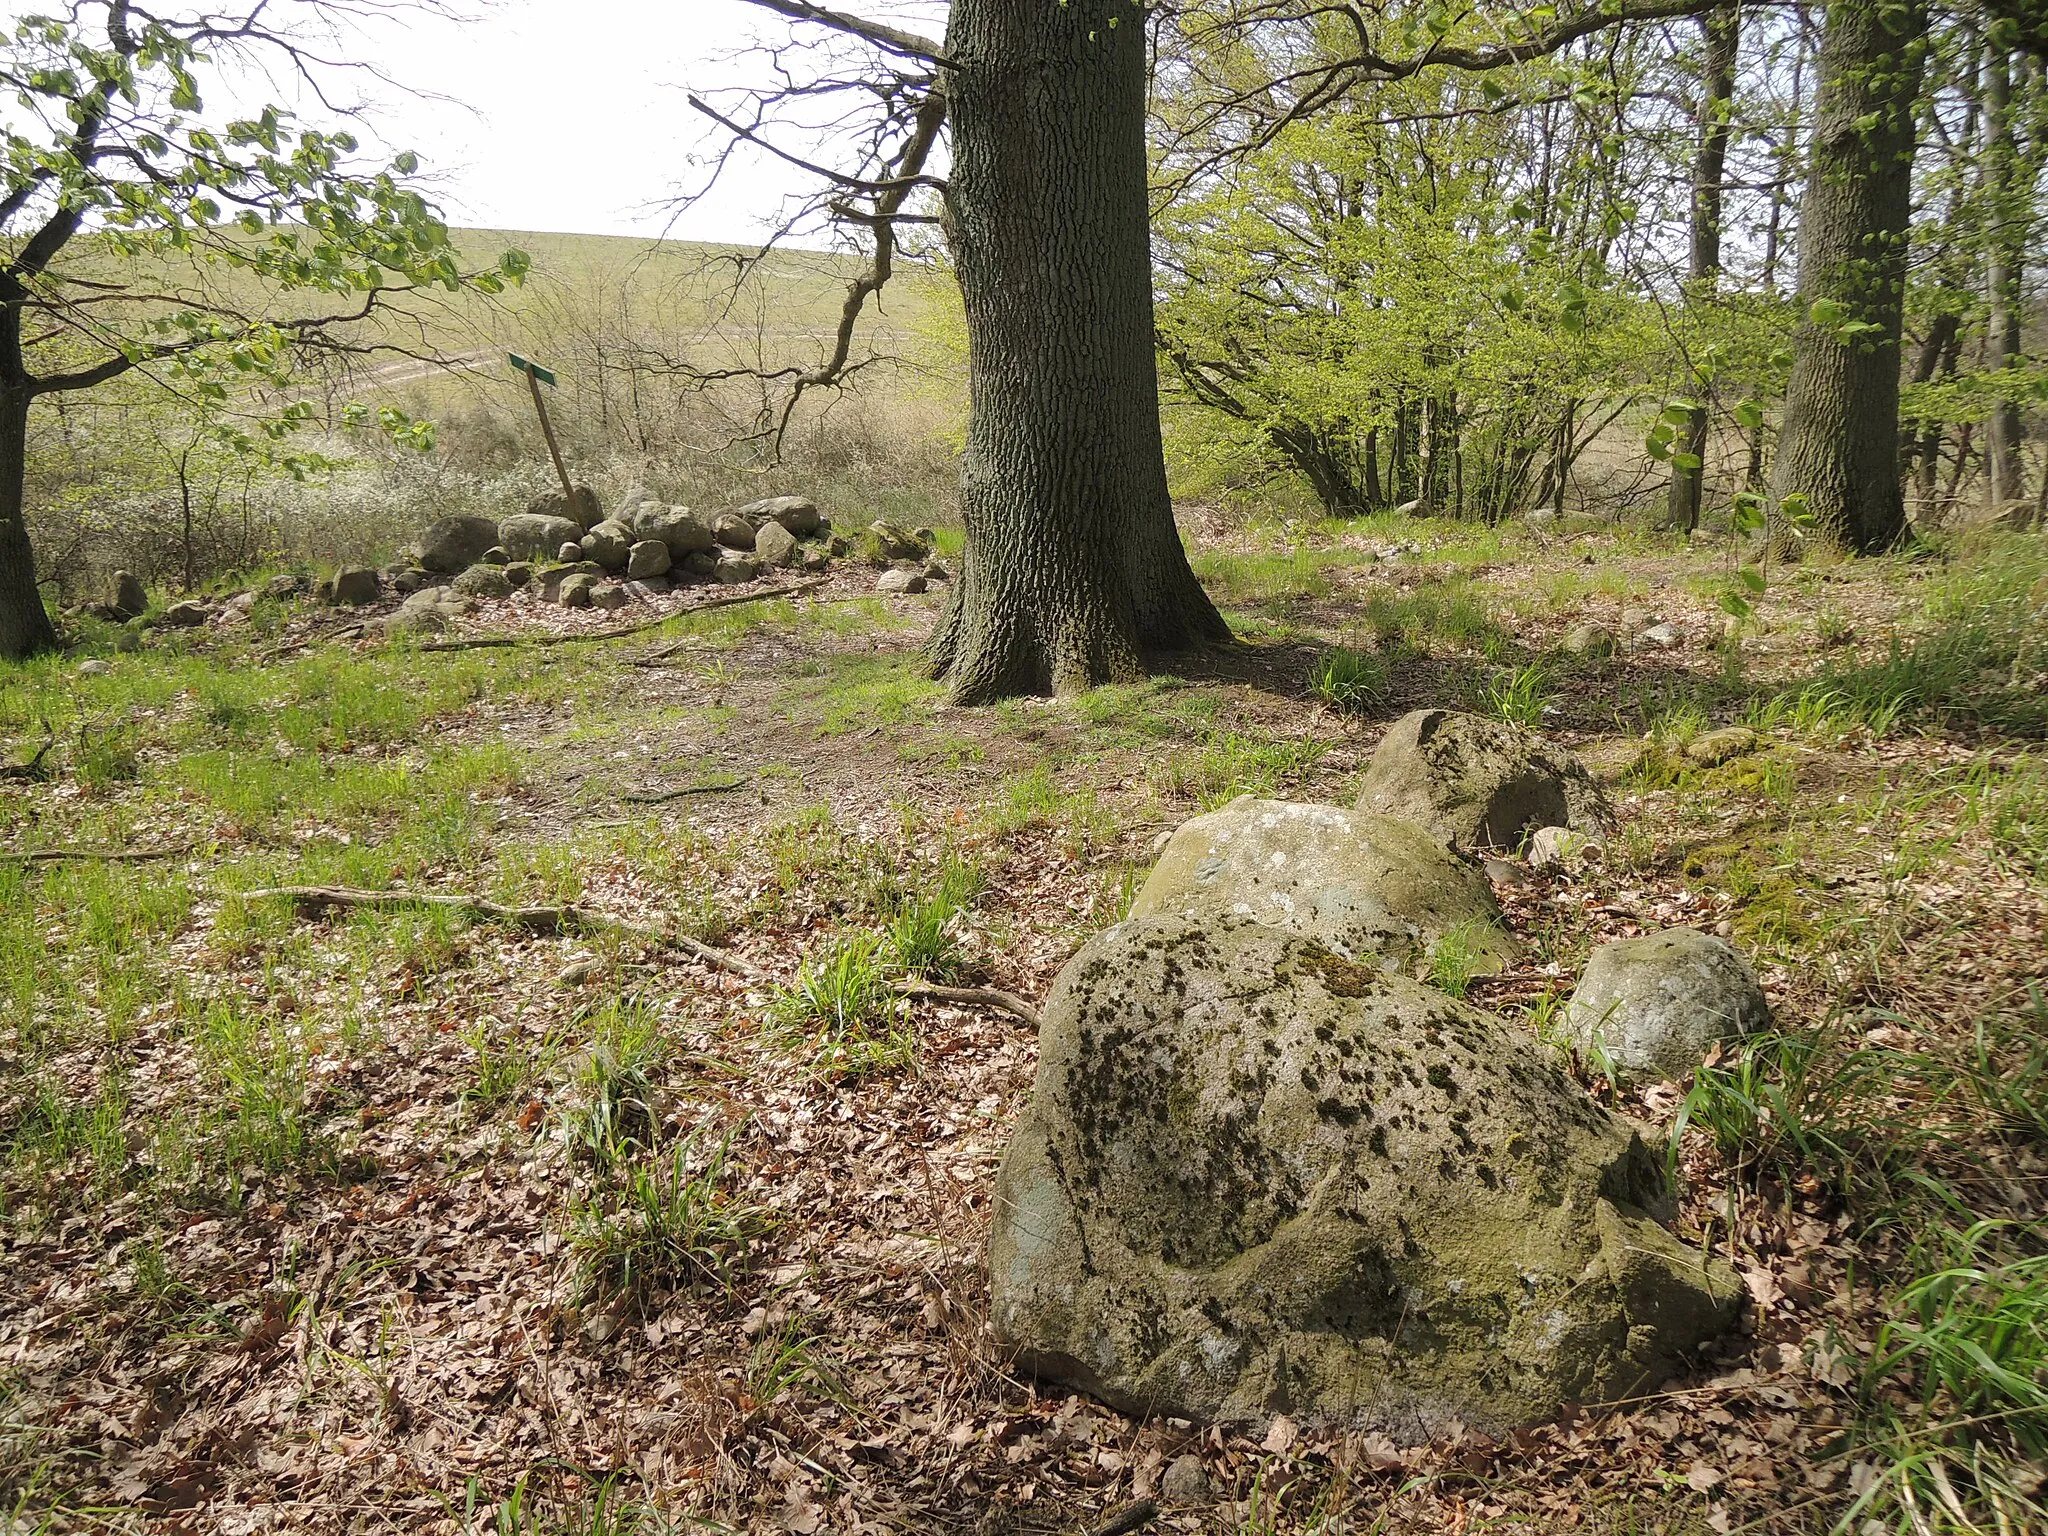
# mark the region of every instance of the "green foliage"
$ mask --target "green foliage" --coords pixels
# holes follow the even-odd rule
[[[888,924],[887,943],[892,966],[904,974],[940,981],[952,980],[962,966],[956,919],[971,907],[983,884],[978,867],[951,856],[943,864],[935,888],[906,900]]]
[[[1486,714],[1505,723],[1533,728],[1541,724],[1548,693],[1545,687],[1545,673],[1539,664],[1531,663],[1520,668],[1502,672],[1481,688],[1481,703]]]
[[[1471,981],[1488,968],[1490,958],[1479,925],[1461,922],[1447,931],[1431,946],[1428,957],[1428,979],[1431,985],[1450,997],[1463,999],[1468,994]]]
[[[577,1202],[571,1213],[570,1245],[578,1260],[578,1293],[586,1300],[642,1299],[659,1289],[723,1290],[750,1259],[754,1245],[771,1227],[767,1211],[731,1192],[733,1172],[729,1167],[730,1134],[714,1140],[701,1128],[680,1139],[665,1155],[625,1167],[618,1183]]]
[[[1309,681],[1311,694],[1341,713],[1364,713],[1380,703],[1386,695],[1389,679],[1389,669],[1385,659],[1375,654],[1338,647],[1325,652],[1312,667]]]

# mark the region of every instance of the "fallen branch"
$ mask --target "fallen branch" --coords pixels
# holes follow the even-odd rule
[[[626,638],[705,611],[793,595],[822,585],[827,578],[819,577],[797,584],[709,600],[674,610],[651,620],[599,630],[575,632],[488,636],[429,642],[416,648],[423,652],[443,652],[524,646],[548,646]],[[665,656],[682,647],[685,641],[659,654]]]
[[[55,745],[56,735],[49,720],[45,718],[41,721],[47,738],[27,763],[8,765],[0,768],[0,780],[40,781],[48,777],[47,770],[42,766],[45,758]]]
[[[365,621],[358,620],[329,631],[308,635],[259,650],[251,658],[255,661],[265,661],[297,649],[307,648],[317,644],[353,636],[360,637],[365,628]]]
[[[1152,1498],[1143,1498],[1125,1507],[1091,1530],[1088,1536],[1129,1536],[1152,1522],[1160,1512],[1156,1503]]]
[[[690,785],[668,790],[644,794],[623,794],[617,797],[621,802],[639,804],[659,804],[698,794],[723,793],[740,788],[750,782],[750,776],[741,776],[728,781],[717,783]]]
[[[240,900],[291,899],[302,912],[313,913],[333,908],[394,910],[424,905],[458,911],[480,921],[501,922],[540,934],[556,934],[574,930],[609,931],[647,943],[680,950],[719,969],[759,983],[772,983],[773,976],[732,954],[678,932],[642,928],[574,905],[512,907],[457,893],[398,891],[376,892],[326,886],[286,886],[239,892]],[[1029,1002],[1002,989],[943,987],[919,978],[899,978],[890,985],[901,996],[991,1008],[1011,1015],[1036,1027],[1039,1013]]]
[[[720,608],[735,606],[767,598],[790,596],[815,589],[826,584],[828,577],[816,577],[786,587],[716,599],[693,605],[673,616],[679,617]],[[686,647],[692,637],[686,638],[643,657],[635,658],[630,664],[637,667],[649,667],[667,659]]]
[[[154,849],[91,849],[71,848],[38,850],[22,852],[0,851],[0,860],[31,864],[71,861],[128,862],[143,862],[179,856],[190,852],[197,845],[188,842]]]

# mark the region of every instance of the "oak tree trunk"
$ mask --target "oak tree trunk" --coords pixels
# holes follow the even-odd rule
[[[0,659],[17,660],[55,648],[59,641],[37,587],[34,558],[24,516],[27,428],[30,395],[0,383]]]
[[[1740,40],[1740,8],[1732,3],[1701,18],[1706,49],[1703,67],[1698,146],[1693,171],[1689,276],[1695,303],[1710,296],[1722,266],[1723,185],[1731,123],[1731,110]],[[1700,463],[1674,464],[1668,488],[1666,522],[1675,531],[1690,532],[1697,527],[1701,511],[1708,416],[1704,403],[1693,407],[1677,441],[1678,453]]]
[[[1827,7],[1808,177],[1802,204],[1799,294],[1807,313],[1795,332],[1793,363],[1771,486],[1772,503],[1782,509],[1787,497],[1803,496],[1819,534],[1851,552],[1876,553],[1893,547],[1906,532],[1899,454],[1900,347],[1915,141],[1915,104],[1924,64],[1928,21],[1927,0],[1835,0]]]
[[[929,654],[933,671],[963,704],[1028,693],[1062,692],[1143,676],[1148,654],[1229,639],[1228,628],[1191,572],[1168,499],[1158,412],[1146,156],[1146,41],[1141,11],[1122,0],[953,0],[947,32],[953,160],[946,217],[969,333],[970,418],[961,485],[966,542],[960,578]]]

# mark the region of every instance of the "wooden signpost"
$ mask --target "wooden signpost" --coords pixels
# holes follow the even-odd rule
[[[554,372],[515,353],[509,353],[509,360],[514,369],[527,377],[534,403],[548,448],[566,497],[573,497],[573,489],[540,388],[542,383],[555,388],[557,381]]]

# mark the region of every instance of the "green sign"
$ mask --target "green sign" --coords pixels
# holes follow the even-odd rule
[[[557,378],[553,372],[515,353],[509,354],[511,364],[516,371],[529,375],[539,382],[552,386],[557,385]]]

